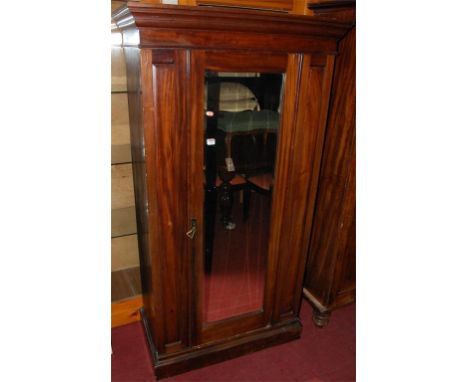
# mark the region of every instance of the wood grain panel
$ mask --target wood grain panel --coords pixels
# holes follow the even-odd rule
[[[355,229],[356,225],[355,186],[356,179],[355,160],[355,152],[356,148],[355,137],[355,27],[340,43],[333,83],[333,92],[318,189],[316,209],[304,284],[312,303],[322,315],[322,321],[326,322],[325,314],[331,310],[344,304],[354,301],[355,287]]]
[[[198,48],[204,45],[209,49],[217,49],[224,50],[228,49],[239,50],[249,50],[278,53],[301,52],[315,53],[319,52],[336,53],[336,42],[326,39],[308,38],[298,39],[294,36],[282,35],[278,36],[273,34],[259,34],[256,39],[259,48],[252,45],[252,38],[250,33],[232,31],[229,35],[225,34],[220,34],[213,31],[194,30],[186,34],[181,34],[180,32],[166,29],[150,28],[141,28],[140,33],[140,42],[141,46],[149,48],[158,46],[168,48],[174,47],[185,48]],[[153,41],[160,41],[157,45]]]
[[[289,35],[296,36],[297,40],[314,38],[339,39],[349,28],[348,24],[330,22],[330,18],[317,16],[313,18],[296,15],[288,15],[275,12],[260,12],[246,9],[220,8],[211,7],[207,8],[200,7],[168,6],[154,6],[143,3],[132,2],[127,4],[136,24],[139,29],[154,28],[178,30],[184,34],[189,34],[198,30],[226,32],[248,32],[253,40],[264,34],[272,34],[278,37],[282,35]],[[122,13],[119,17],[125,17],[125,13]],[[124,29],[127,25],[121,25]],[[233,46],[236,41],[232,41]]]
[[[156,377],[159,379],[182,373],[198,368],[207,366],[211,364],[224,361],[260,350],[289,341],[299,338],[303,327],[297,319],[286,323],[249,332],[219,342],[197,346],[196,351],[191,354],[187,351],[166,359],[158,359],[155,371]]]
[[[185,92],[183,88],[185,82],[186,56],[185,51],[154,51],[144,50],[142,64],[145,80],[142,87],[143,95],[143,115],[145,123],[146,158],[147,164],[148,199],[151,247],[164,248],[164,252],[160,251],[151,253],[153,286],[158,295],[153,297],[156,301],[155,305],[159,318],[155,321],[153,329],[158,335],[157,346],[160,353],[176,352],[188,343],[187,320],[188,301],[185,292],[188,281],[188,248],[184,229],[188,227],[187,208],[187,185],[186,172],[181,170],[188,163],[186,145]]]
[[[275,320],[285,320],[297,315],[300,301],[301,285],[307,249],[306,245],[311,223],[315,197],[315,191],[319,173],[323,139],[325,131],[329,97],[334,61],[334,57],[329,55],[326,59],[304,56],[301,72],[300,86],[296,109],[297,113],[294,131],[292,135],[288,164],[287,182],[284,186],[287,197],[283,207],[283,213],[281,237],[289,239],[280,242],[280,253],[296,254],[292,256],[281,256],[279,261],[278,274],[278,286],[274,316]]]
[[[153,319],[156,315],[156,304],[153,290],[152,265],[151,249],[149,238],[148,205],[146,176],[148,175],[146,169],[145,146],[146,144],[142,119],[142,100],[140,83],[141,65],[140,49],[127,46],[124,50],[126,60],[127,74],[127,82],[129,109],[129,118],[131,130],[131,139],[132,161],[135,201],[135,205],[137,212],[138,247],[140,258],[140,267],[143,297],[145,307],[147,315]],[[136,30],[130,29],[125,29],[124,34],[134,34]]]
[[[242,1],[234,0],[197,0],[179,0],[178,5],[206,5],[210,4],[214,5],[229,6],[244,7],[252,9],[267,9],[291,12],[297,14],[308,14],[312,13],[307,9],[307,0],[291,0],[269,1],[254,1],[246,0]]]
[[[355,0],[315,0],[307,2],[307,6],[309,10],[309,12],[315,16],[319,16],[325,20],[328,20],[334,22],[355,23],[356,15]]]
[[[268,54],[268,60],[265,54],[252,52],[238,52],[234,53],[229,51],[208,51],[204,54],[206,55],[207,69],[221,72],[225,71],[236,72],[250,72],[273,73],[284,72],[287,65],[287,54]]]
[[[187,83],[185,94],[187,121],[187,154],[190,159],[187,164],[187,193],[188,197],[187,206],[188,220],[197,219],[199,232],[194,239],[188,242],[188,248],[189,260],[185,264],[187,268],[185,271],[189,281],[187,285],[186,294],[188,300],[187,311],[188,319],[187,323],[189,342],[189,346],[201,343],[202,310],[197,306],[201,302],[202,290],[200,281],[203,276],[203,258],[196,256],[204,251],[204,235],[201,234],[204,216],[203,212],[204,186],[200,187],[200,183],[195,181],[204,179],[204,150],[200,149],[200,143],[204,141],[204,115],[199,111],[204,109],[204,97],[205,93],[203,64],[205,52],[200,50],[196,51],[186,50],[186,70],[184,79]]]
[[[277,153],[274,176],[276,185],[272,195],[272,205],[269,248],[268,253],[267,275],[266,279],[264,309],[266,322],[275,322],[275,316],[274,312],[277,296],[278,283],[283,283],[279,278],[281,273],[282,259],[284,255],[281,251],[283,240],[283,222],[286,202],[289,197],[286,185],[287,184],[290,171],[289,167],[291,150],[293,144],[294,130],[296,123],[298,102],[297,95],[300,85],[303,60],[303,56],[299,54],[288,54],[282,114],[277,147]]]
[[[296,14],[305,15],[310,15],[312,12],[308,9],[307,4],[310,1],[308,0],[293,0],[293,6],[292,13]]]
[[[352,290],[355,294],[356,282],[356,209],[354,208],[353,214],[351,220],[349,224],[349,232],[347,235],[347,237],[345,249],[345,253],[343,257],[343,269],[341,277],[341,290],[338,290],[338,294]],[[354,179],[355,181],[355,174]],[[355,169],[355,163],[354,166]],[[355,184],[354,187],[355,190]]]
[[[163,178],[165,182],[158,182],[156,189],[158,200],[161,234],[165,237],[159,247],[165,246],[168,254],[161,262],[161,270],[164,274],[163,300],[166,331],[165,345],[167,351],[175,351],[180,346],[172,346],[168,348],[171,344],[179,344],[186,329],[184,323],[186,317],[179,313],[184,307],[181,284],[185,286],[186,280],[179,278],[182,270],[180,255],[186,255],[184,234],[183,227],[187,226],[186,196],[186,181],[184,172],[179,171],[188,161],[186,157],[184,127],[184,103],[180,102],[183,96],[182,84],[184,79],[178,75],[185,69],[183,52],[173,52],[177,64],[173,63],[168,64],[156,62],[157,58],[153,55],[153,92],[154,102],[155,138],[159,146],[156,157],[156,165],[160,172],[159,176]]]
[[[119,13],[114,15],[117,24],[123,31],[124,46],[137,46],[149,48],[175,47],[213,49],[239,49],[261,51],[271,53],[275,52],[286,53],[300,52],[309,53],[326,53],[333,54],[336,50],[336,43],[349,29],[349,25],[345,23],[332,22],[330,18],[318,16],[313,18],[299,15],[288,15],[268,11],[262,12],[229,8],[172,6],[159,6],[137,2],[130,2],[127,9],[122,9]],[[137,33],[135,27],[139,29]]]
[[[237,7],[244,7],[254,9],[263,9],[280,10],[285,11],[292,10],[293,6],[293,0],[263,0],[265,1],[257,0],[196,0],[196,5],[217,5]]]
[[[204,108],[205,86],[206,52],[202,50],[190,51],[189,89],[187,93],[187,101],[191,106],[188,110],[189,115],[188,155],[192,160],[187,164],[189,182],[188,189],[188,211],[190,217],[196,219],[200,227],[204,227],[204,214],[203,205],[205,189],[204,184],[205,175],[204,170],[204,133],[205,117],[203,112]],[[192,258],[190,275],[191,282],[187,291],[191,302],[189,306],[190,317],[189,328],[193,345],[200,345],[203,341],[202,337],[203,329],[203,311],[202,307],[203,301],[204,259],[204,234],[199,232],[191,242],[190,249]]]
[[[349,160],[348,164],[349,168],[348,178],[345,187],[343,201],[343,213],[341,218],[340,233],[338,240],[342,243],[338,250],[336,273],[336,277],[339,282],[335,284],[330,294],[336,294],[337,298],[335,299],[334,306],[351,302],[355,300],[356,276],[356,203],[356,145],[355,136],[352,138],[351,149],[347,153]]]

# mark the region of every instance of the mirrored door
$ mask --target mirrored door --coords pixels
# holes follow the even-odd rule
[[[285,75],[281,72],[234,72],[206,70],[204,74],[204,186],[204,234],[202,296],[202,319],[204,323],[210,323],[255,312],[261,312],[263,308],[271,218],[272,199],[275,188],[275,171],[277,148],[280,126]]]

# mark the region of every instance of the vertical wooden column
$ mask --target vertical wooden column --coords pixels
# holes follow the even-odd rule
[[[148,193],[149,227],[149,254],[152,263],[150,305],[151,328],[159,356],[178,351],[189,344],[188,323],[188,298],[186,292],[189,281],[190,257],[187,239],[184,228],[188,227],[187,208],[187,173],[180,170],[186,168],[188,162],[187,149],[186,90],[186,64],[187,56],[185,50],[156,50],[142,49],[141,54],[142,91],[146,165],[146,180]]]
[[[187,63],[189,76],[187,80],[189,88],[186,93],[188,97],[188,135],[188,156],[192,159],[187,163],[188,179],[188,189],[189,193],[188,202],[189,219],[196,219],[198,226],[198,232],[190,243],[191,263],[191,282],[188,287],[188,294],[190,298],[190,329],[192,345],[201,343],[201,336],[203,324],[203,317],[201,305],[203,300],[203,291],[205,240],[204,230],[205,224],[204,208],[205,190],[204,154],[205,117],[204,113],[205,81],[205,52],[201,50],[190,50]]]
[[[329,98],[334,62],[334,55],[321,56],[303,55],[299,63],[300,67],[300,77],[296,99],[294,129],[287,146],[289,152],[287,162],[288,181],[284,186],[285,197],[281,227],[281,237],[289,240],[280,240],[279,251],[283,254],[279,258],[277,277],[282,282],[277,282],[278,288],[276,295],[274,314],[274,321],[286,320],[297,316],[300,302],[301,287],[307,248],[307,239],[310,231],[315,198],[315,191],[318,179],[322,149],[327,117]]]
[[[356,116],[355,107],[356,103],[355,92],[356,87],[355,76],[355,47],[356,31],[354,27],[340,43],[334,76],[332,97],[318,189],[316,208],[304,283],[304,294],[314,307],[314,320],[317,325],[323,326],[327,323],[330,312],[335,308],[354,301],[355,297],[355,221],[356,212],[355,199],[355,186],[356,178],[355,159],[356,141],[355,120]]]

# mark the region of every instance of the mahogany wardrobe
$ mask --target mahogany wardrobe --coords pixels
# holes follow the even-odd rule
[[[312,231],[313,219],[338,43],[353,28],[354,18],[347,14],[339,17],[329,12],[303,16],[274,12],[212,7],[171,6],[130,2],[112,15],[122,34],[126,59],[137,221],[144,304],[142,316],[156,376],[161,378],[238,356],[300,337],[302,327],[299,317],[303,279]]]

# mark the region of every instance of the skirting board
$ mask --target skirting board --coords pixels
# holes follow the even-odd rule
[[[122,301],[117,302],[111,304],[111,322],[112,328],[125,325],[134,322],[141,320],[140,309],[143,305],[143,299],[141,295],[136,297]]]

